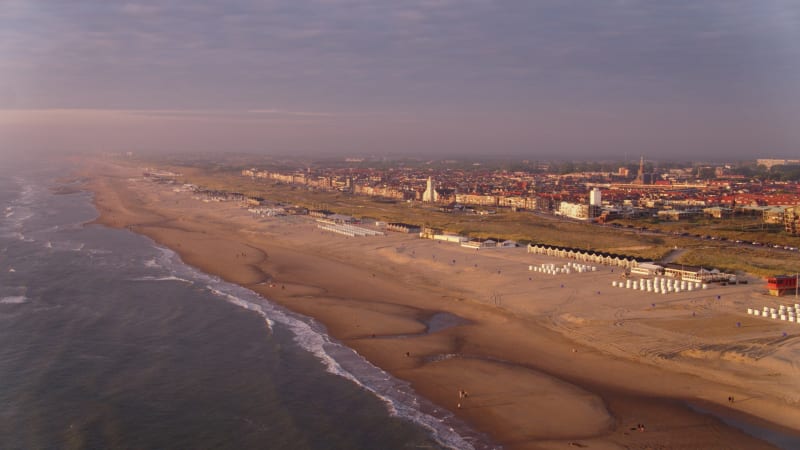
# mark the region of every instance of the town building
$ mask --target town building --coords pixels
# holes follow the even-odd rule
[[[784,224],[786,233],[797,236],[800,229],[800,206],[787,207],[784,213]]]
[[[427,180],[426,190],[424,192],[422,197],[422,201],[427,202],[434,203],[438,201],[438,194],[434,186],[433,178],[429,176]]]
[[[588,220],[590,216],[590,210],[589,205],[585,204],[567,202],[563,201],[559,204],[559,208],[556,214],[567,217],[580,220]]]

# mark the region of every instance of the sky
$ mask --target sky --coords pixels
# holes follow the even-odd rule
[[[529,158],[647,158],[746,159],[760,157],[800,158],[800,3],[796,0],[317,0],[172,0],[117,2],[110,0],[0,0],[0,152],[61,151],[257,152],[267,154],[472,156],[513,155]]]

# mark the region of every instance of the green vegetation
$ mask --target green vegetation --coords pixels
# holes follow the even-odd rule
[[[800,247],[800,236],[792,236],[786,233],[782,224],[764,224],[760,217],[752,216],[737,216],[732,218],[716,219],[699,216],[690,220],[674,221],[660,221],[656,219],[618,220],[613,222],[623,226],[646,227],[650,230],[657,230],[667,234],[676,234],[687,233],[691,236],[712,237],[718,240],[753,242],[779,244],[783,246]]]
[[[800,272],[800,259],[795,255],[777,255],[770,249],[741,247],[720,249],[715,247],[699,247],[690,250],[683,254],[676,262],[689,265],[718,268],[719,270],[733,272],[738,270],[745,271],[760,276],[766,276],[778,274],[791,274]]]
[[[314,209],[323,209],[357,217],[369,217],[390,222],[406,222],[480,238],[488,237],[587,249],[659,260],[675,248],[688,249],[674,262],[682,264],[717,268],[726,271],[743,271],[762,276],[775,274],[800,272],[800,259],[797,254],[765,248],[751,248],[735,245],[733,241],[739,239],[749,242],[780,242],[784,245],[800,247],[800,238],[785,235],[778,227],[762,227],[758,218],[714,219],[697,219],[690,222],[660,222],[647,219],[636,221],[619,221],[621,227],[601,226],[530,213],[498,210],[496,214],[483,215],[441,212],[435,207],[417,202],[387,202],[374,198],[337,192],[310,190],[303,187],[248,179],[228,170],[173,167],[186,175],[184,180],[209,189],[225,190]],[[699,239],[695,236],[708,235],[727,240]],[[651,233],[655,228],[662,233]]]

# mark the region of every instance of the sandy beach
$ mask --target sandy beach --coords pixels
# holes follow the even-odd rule
[[[318,319],[330,334],[394,376],[407,381],[420,393],[508,449],[562,448],[569,445],[592,448],[774,448],[770,445],[693,408],[765,426],[788,435],[800,436],[800,380],[796,363],[800,358],[800,325],[748,316],[745,309],[794,302],[766,296],[763,281],[751,278],[749,284],[662,295],[611,287],[620,277],[620,270],[600,265],[595,272],[552,275],[529,271],[529,265],[566,264],[568,260],[526,253],[524,248],[473,250],[398,233],[367,237],[348,237],[317,229],[313,218],[296,216],[256,218],[235,202],[205,202],[173,187],[144,180],[139,170],[98,162],[87,165],[88,189],[94,193],[99,223],[140,233],[177,252],[186,263],[248,288],[292,310]],[[459,389],[468,391],[467,398],[459,398]],[[443,326],[433,325],[444,317]]]

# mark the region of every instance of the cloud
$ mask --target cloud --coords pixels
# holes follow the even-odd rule
[[[332,113],[320,112],[294,111],[275,109],[230,110],[152,109],[106,109],[84,108],[49,108],[45,109],[0,109],[0,124],[63,121],[108,120],[116,120],[128,118],[160,118],[206,121],[210,120],[251,121],[268,121],[288,119],[299,119],[332,118],[338,116]]]
[[[787,116],[800,99],[800,4],[787,0],[709,0],[705,1],[605,0],[586,2],[555,0],[417,0],[395,1],[349,0],[192,0],[109,2],[102,0],[77,0],[69,2],[35,2],[8,0],[0,11],[0,109],[123,111],[142,117],[230,121],[285,120],[329,123],[341,117],[483,117],[487,125],[502,129],[500,117],[527,117],[530,122],[562,110],[598,109],[661,120],[673,106],[729,118],[731,110],[758,109],[768,121]]]
[[[277,115],[296,116],[319,117],[331,117],[336,116],[336,114],[324,112],[293,111],[280,110],[276,109],[252,109],[247,111],[247,113],[254,114],[270,114]]]
[[[121,12],[126,15],[135,16],[151,16],[156,14],[160,12],[161,8],[155,5],[150,5],[139,3],[125,3],[121,8]]]

